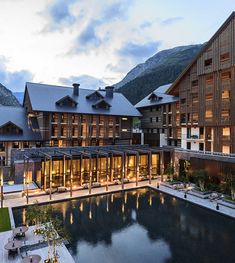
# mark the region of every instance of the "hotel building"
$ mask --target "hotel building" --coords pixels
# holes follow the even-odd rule
[[[196,158],[197,167],[200,167],[201,159],[207,160],[213,158],[219,161],[206,166],[220,165],[216,173],[222,173],[222,162],[234,162],[235,144],[235,112],[233,109],[235,105],[235,15],[234,11],[209,41],[205,44],[200,52],[174,82],[165,89],[161,87],[150,94],[135,106],[142,113],[141,124],[145,137],[145,142],[154,141],[154,144],[160,146],[169,146],[175,148],[175,152],[181,152],[175,155],[175,165],[178,166],[177,156],[184,159]],[[183,152],[188,154],[183,156]],[[201,165],[202,169],[206,165]]]

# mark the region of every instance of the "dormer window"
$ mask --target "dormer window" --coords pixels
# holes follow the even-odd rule
[[[100,109],[106,109],[107,110],[112,106],[103,99],[101,100],[100,100],[96,103],[92,105],[93,108]]]
[[[0,134],[19,134],[23,133],[23,130],[15,124],[11,122],[8,122],[6,123],[0,127]]]
[[[66,96],[62,98],[56,102],[56,106],[57,105],[61,107],[76,107],[78,103],[72,98],[70,96]]]
[[[94,92],[93,92],[90,94],[86,96],[86,99],[90,100],[95,101],[102,99],[104,99],[104,97],[100,92],[96,91]]]
[[[148,98],[148,100],[153,101],[158,101],[162,99],[162,97],[157,95],[154,93],[152,93]]]

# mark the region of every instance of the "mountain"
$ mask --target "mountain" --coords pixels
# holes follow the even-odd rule
[[[10,90],[8,89],[0,83],[0,105],[7,106],[21,106],[19,102]]]
[[[24,104],[23,103],[24,92],[13,92],[13,94],[20,103],[20,104]]]
[[[138,102],[158,87],[165,84],[173,82],[199,52],[203,46],[202,44],[195,45],[181,46],[166,50],[161,51],[156,54],[150,58],[145,62],[140,64],[135,67],[119,82],[113,85],[117,91],[121,92],[132,104],[136,104]]]

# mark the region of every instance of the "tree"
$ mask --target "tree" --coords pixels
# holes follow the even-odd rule
[[[37,201],[35,204],[28,207],[26,211],[26,216],[28,223],[35,225],[36,225],[34,232],[35,235],[40,235],[42,236],[44,241],[47,242],[48,246],[48,262],[56,262],[56,247],[62,244],[64,240],[69,238],[68,237],[67,232],[63,226],[62,221],[53,215],[53,209],[51,205],[44,206],[40,206]]]
[[[205,186],[208,179],[208,176],[207,171],[203,170],[197,170],[193,172],[192,175],[196,182],[196,185],[199,187],[200,191],[204,191],[206,190]]]
[[[173,179],[174,171],[174,167],[172,163],[168,163],[166,168],[165,172],[167,175],[168,180],[172,181]]]

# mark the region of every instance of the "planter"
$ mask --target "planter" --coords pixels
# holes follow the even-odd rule
[[[209,198],[209,197],[212,192],[210,191],[205,191],[203,192],[197,189],[192,189],[192,190],[188,192],[188,194],[204,199]]]
[[[14,185],[14,181],[12,180],[10,180],[7,182],[9,186],[10,186]]]
[[[235,201],[230,200],[225,198],[224,198],[218,202],[218,204],[231,208],[235,209]]]

